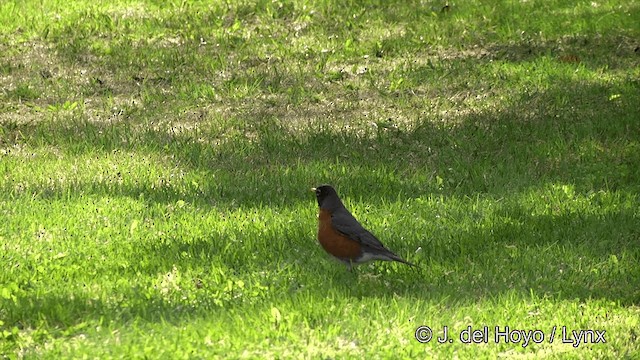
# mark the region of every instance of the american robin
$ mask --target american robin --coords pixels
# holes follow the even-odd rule
[[[310,189],[315,192],[319,208],[319,220],[318,239],[323,248],[330,254],[345,263],[350,272],[353,265],[373,260],[396,261],[412,266],[416,266],[404,260],[389,250],[372,234],[363,227],[344,206],[333,187],[325,185]]]

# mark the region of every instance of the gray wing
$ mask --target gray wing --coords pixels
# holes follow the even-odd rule
[[[387,252],[389,252],[380,241],[372,234],[359,224],[359,223],[346,209],[342,209],[342,211],[335,211],[332,215],[332,224],[333,228],[351,239],[356,241],[363,245],[373,249],[380,250]]]
[[[358,242],[365,247],[371,252],[381,255],[378,259],[385,260],[393,260],[401,262],[411,266],[417,266],[404,260],[389,250],[385,248],[383,244],[372,234],[361,226],[357,220],[345,208],[332,213],[332,225],[334,229],[353,240]]]

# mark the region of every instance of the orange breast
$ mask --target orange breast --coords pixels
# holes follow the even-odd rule
[[[343,260],[355,259],[361,255],[361,247],[359,243],[345,236],[333,229],[331,222],[331,214],[327,211],[320,208],[319,219],[318,239],[323,248],[332,255]]]

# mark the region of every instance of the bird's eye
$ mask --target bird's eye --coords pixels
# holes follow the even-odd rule
[[[316,189],[315,193],[316,193],[317,196],[319,196],[321,192],[321,190],[320,189]]]

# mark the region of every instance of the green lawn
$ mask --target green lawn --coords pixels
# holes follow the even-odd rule
[[[561,0],[497,1],[367,1],[302,0],[192,1],[117,1],[8,0],[0,6],[0,358],[186,358],[631,358],[640,357],[640,4],[639,0],[565,1]],[[317,205],[310,186],[332,183],[354,215],[392,250],[420,268],[388,263],[365,264],[352,273],[324,253],[316,240]],[[495,327],[537,335],[525,342],[521,332],[511,333],[513,341],[495,343]],[[468,328],[482,331],[486,325],[489,335],[476,344],[466,344]],[[433,341],[420,344],[414,336],[420,325],[434,330]],[[451,341],[436,342],[446,325]],[[588,343],[573,344],[584,329]]]

